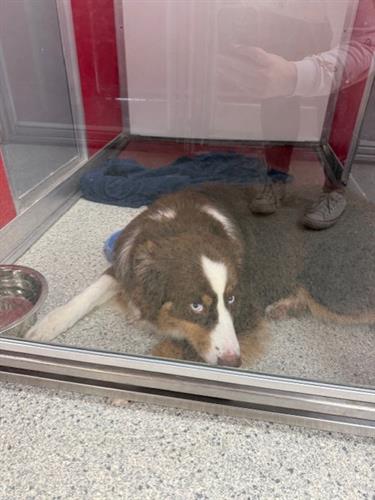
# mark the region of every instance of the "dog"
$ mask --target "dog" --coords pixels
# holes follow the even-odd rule
[[[152,352],[154,356],[204,362],[214,365],[240,367],[243,358],[247,364],[264,353],[268,340],[268,320],[279,320],[308,311],[321,319],[343,324],[375,323],[375,274],[373,260],[375,215],[373,207],[355,199],[338,225],[326,231],[309,231],[298,226],[297,220],[301,204],[307,200],[296,193],[276,215],[264,217],[251,214],[249,206],[255,191],[252,187],[233,185],[208,184],[163,196],[129,223],[115,243],[113,265],[93,284],[65,305],[51,312],[28,331],[25,338],[42,341],[51,341],[95,308],[115,298],[121,301],[129,314],[146,323],[161,339]],[[358,232],[359,224],[365,224],[366,231]]]

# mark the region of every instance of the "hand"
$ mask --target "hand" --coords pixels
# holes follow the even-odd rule
[[[269,53],[258,47],[254,47],[234,46],[232,50],[233,55],[227,56],[219,56],[219,71],[222,76],[232,87],[240,89],[254,97],[262,99],[281,96],[288,96],[292,95],[295,89],[297,80],[297,71],[295,63],[287,60],[277,55]]]

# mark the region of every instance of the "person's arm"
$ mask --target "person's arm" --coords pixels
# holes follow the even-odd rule
[[[320,54],[307,57],[295,63],[297,71],[296,87],[292,95],[307,97],[320,96],[327,95],[339,88],[343,81],[343,87],[348,87],[358,82],[366,76],[373,62],[375,46],[375,31],[369,30],[361,34],[360,40],[354,41],[326,52]]]
[[[351,41],[330,50],[314,55],[308,56],[299,61],[290,61],[275,54],[267,52],[261,48],[238,45],[234,46],[232,54],[222,55],[219,59],[218,70],[222,77],[234,88],[238,88],[257,98],[263,99],[275,97],[290,96],[312,97],[328,95],[343,85],[348,87],[366,78],[373,62],[375,49],[375,0],[361,0],[360,9],[357,14],[357,22],[358,26],[354,28]]]

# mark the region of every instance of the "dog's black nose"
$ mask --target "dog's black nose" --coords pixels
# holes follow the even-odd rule
[[[227,354],[218,358],[218,365],[224,366],[237,367],[241,366],[242,361],[240,356],[236,354]]]

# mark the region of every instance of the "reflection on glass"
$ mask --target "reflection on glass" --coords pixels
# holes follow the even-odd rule
[[[0,101],[0,121],[2,149],[8,169],[8,173],[16,199],[26,195],[60,168],[78,157],[78,151],[75,138],[66,74],[59,30],[58,17],[55,3],[48,0],[34,0],[30,3],[26,0],[0,0]]]
[[[45,272],[52,288],[47,313],[89,285],[80,296],[42,320],[27,336],[32,339],[125,352],[204,362],[262,372],[359,385],[374,386],[375,343],[372,329],[375,321],[374,201],[368,188],[375,180],[372,170],[360,178],[358,165],[346,187],[337,171],[322,163],[309,143],[317,144],[323,136],[343,165],[348,157],[363,97],[372,72],[375,41],[375,8],[372,1],[351,2],[307,1],[191,2],[142,1],[124,0],[125,38],[128,96],[118,96],[128,102],[133,138],[115,161],[98,174],[82,179],[83,196],[102,204],[92,204],[82,199],[21,261]],[[125,321],[120,308],[103,308],[88,316],[92,308],[114,300],[128,311]],[[102,242],[122,226],[126,228],[106,245],[107,263],[101,252]],[[333,94],[337,97],[336,113],[329,117],[334,105]],[[215,184],[208,187],[201,183],[214,180]]]

